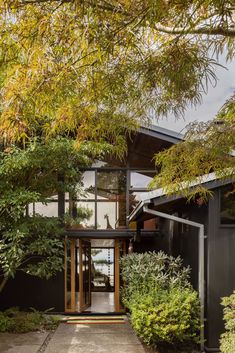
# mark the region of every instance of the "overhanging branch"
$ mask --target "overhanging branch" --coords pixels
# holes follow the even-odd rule
[[[227,37],[235,37],[235,27],[233,28],[225,28],[220,26],[216,27],[190,27],[186,28],[174,27],[170,27],[164,26],[160,24],[155,24],[155,28],[157,31],[169,34],[195,34],[216,35],[221,35]]]

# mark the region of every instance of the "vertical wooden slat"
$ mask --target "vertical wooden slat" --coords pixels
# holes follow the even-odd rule
[[[120,311],[120,278],[119,261],[120,257],[119,240],[117,239],[115,239],[115,311],[118,312]]]
[[[83,257],[82,241],[83,240],[79,239],[79,311],[81,312],[83,308],[84,305],[83,300]]]
[[[75,239],[71,240],[71,274],[71,310],[74,311],[75,311],[75,307],[76,303],[75,296],[76,292],[75,294]]]
[[[64,310],[67,311],[67,247],[66,240],[65,238],[64,245]]]

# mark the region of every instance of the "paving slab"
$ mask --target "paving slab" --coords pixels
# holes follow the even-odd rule
[[[55,332],[44,353],[145,353],[146,351],[137,337],[131,328],[128,322],[124,324],[101,324],[97,325],[95,324],[88,325],[74,324],[67,324],[61,323]]]
[[[74,344],[76,345],[63,345],[57,346],[49,345],[47,348],[46,353],[146,353],[142,346],[140,345],[124,345],[120,346],[118,345],[92,346],[88,344],[86,345],[78,345]]]
[[[39,349],[45,340],[48,334],[48,332],[29,332],[31,333],[20,334],[0,333],[0,353],[37,353]]]

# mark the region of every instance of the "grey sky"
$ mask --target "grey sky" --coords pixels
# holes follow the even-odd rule
[[[232,94],[235,90],[235,60],[228,64],[225,63],[225,59],[223,57],[219,60],[221,64],[227,67],[228,71],[220,67],[217,67],[216,72],[218,79],[216,87],[209,87],[207,94],[203,94],[203,99],[202,103],[195,108],[188,108],[185,115],[185,119],[175,120],[175,116],[170,116],[166,119],[162,119],[157,122],[157,125],[176,131],[180,131],[184,132],[184,127],[189,123],[196,120],[199,121],[207,121],[213,119],[218,111],[224,103]]]

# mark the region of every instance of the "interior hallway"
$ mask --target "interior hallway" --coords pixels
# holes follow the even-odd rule
[[[91,306],[87,308],[86,312],[87,311],[89,312],[104,313],[115,312],[114,297],[114,292],[92,292],[91,295]]]

